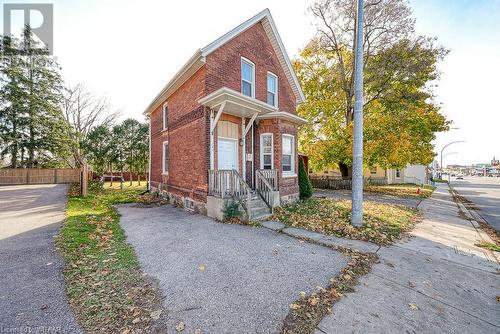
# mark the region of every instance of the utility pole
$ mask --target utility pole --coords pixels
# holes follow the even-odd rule
[[[357,11],[355,43],[355,70],[354,68],[355,96],[354,115],[353,120],[354,124],[353,143],[353,162],[352,185],[352,207],[351,224],[356,227],[361,227],[363,224],[363,10],[363,0],[357,0]]]

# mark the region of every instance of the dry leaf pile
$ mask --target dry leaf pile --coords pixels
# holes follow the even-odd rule
[[[390,244],[402,237],[403,233],[411,229],[416,222],[421,218],[417,210],[402,206],[370,202],[364,202],[364,225],[360,228],[355,228],[350,224],[351,208],[351,201],[347,200],[340,200],[329,198],[312,198],[308,200],[292,204],[288,206],[276,209],[274,218],[288,225],[346,238],[370,241],[384,245]]]

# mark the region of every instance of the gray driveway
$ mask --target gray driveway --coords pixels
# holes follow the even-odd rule
[[[142,267],[146,273],[158,279],[165,298],[168,333],[176,333],[175,327],[180,321],[186,325],[185,332],[194,333],[198,329],[203,333],[278,333],[289,310],[289,305],[299,297],[300,290],[309,293],[319,286],[326,286],[330,278],[337,276],[349,259],[332,249],[312,244],[263,228],[218,223],[207,217],[193,214],[168,206],[149,208],[138,208],[131,205],[119,206],[122,225],[126,232],[128,240],[135,249]]]
[[[67,189],[66,185],[32,185],[28,186],[0,186],[0,332],[18,333],[38,332],[49,333],[77,333],[81,331],[74,318],[66,297],[64,282],[62,274],[63,261],[57,253],[54,243],[64,217]]]

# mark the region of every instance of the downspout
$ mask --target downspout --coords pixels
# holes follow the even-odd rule
[[[252,188],[255,188],[254,176],[255,172],[254,164],[255,160],[254,149],[254,128],[255,120],[252,124],[251,144],[252,156],[252,162],[251,160],[252,169],[251,176]]]
[[[149,160],[148,158],[149,162],[148,171],[149,169],[148,178],[148,185],[147,187],[148,191],[151,191],[151,149],[152,139],[151,135],[152,131],[151,130],[151,115],[149,115]]]

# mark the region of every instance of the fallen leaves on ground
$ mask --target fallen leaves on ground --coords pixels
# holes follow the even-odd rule
[[[180,332],[184,330],[185,328],[185,326],[184,321],[183,323],[182,321],[178,323],[175,328],[176,330],[176,331]]]
[[[308,296],[302,290],[299,294],[299,299],[290,305],[290,310],[284,322],[282,334],[297,334],[312,333],[324,316],[328,313],[332,313],[332,305],[340,299],[346,292],[352,292],[360,277],[368,273],[373,265],[378,259],[377,255],[370,253],[362,253],[346,248],[338,248],[338,250],[351,259],[339,276],[331,279],[329,287],[317,287],[315,291]]]
[[[412,310],[419,310],[419,308],[416,304],[412,303],[408,304],[409,308]]]
[[[370,241],[384,245],[390,244],[402,237],[403,233],[411,229],[416,222],[420,220],[420,216],[417,210],[402,206],[370,202],[364,202],[364,215],[363,219],[364,223],[361,228],[353,227],[350,222],[351,214],[351,201],[328,198],[312,198],[308,200],[299,202],[283,207],[276,209],[274,218],[288,225],[346,238]]]
[[[91,190],[88,197],[70,196],[66,213],[67,218],[59,235],[57,245],[66,262],[64,273],[69,300],[79,321],[88,333],[118,333],[127,334],[145,332],[146,328],[150,330],[161,328],[165,326],[155,321],[160,318],[162,303],[161,295],[156,284],[141,272],[138,261],[131,246],[126,241],[125,235],[119,224],[119,214],[111,205],[134,202],[142,189],[135,188],[124,190]]]
[[[386,194],[395,196],[404,197],[409,197],[426,198],[430,197],[435,188],[431,186],[420,186],[412,184],[394,184],[392,185],[369,185],[364,187],[364,191],[369,192]]]

